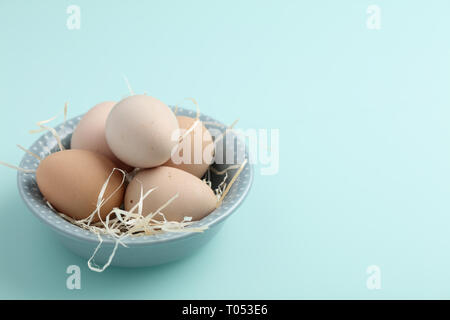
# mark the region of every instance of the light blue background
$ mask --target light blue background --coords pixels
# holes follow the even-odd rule
[[[0,167],[0,298],[148,298],[152,299],[309,298],[450,298],[450,3],[446,1],[159,1],[12,1],[0,0],[0,34],[1,160],[17,164],[24,154],[14,146],[18,143],[29,146],[36,137],[26,133],[36,122],[61,112],[65,101],[69,101],[69,115],[76,116],[102,100],[120,99],[128,92],[121,74],[127,75],[135,92],[146,92],[172,105],[187,97],[196,97],[204,113],[230,123],[239,118],[239,128],[280,128],[280,172],[273,176],[261,176],[257,165],[253,189],[244,204],[228,221],[220,234],[196,255],[176,263],[145,269],[109,269],[101,274],[90,272],[85,262],[62,247],[49,229],[32,216],[19,197],[14,170]],[[80,264],[82,271],[82,290],[66,290],[66,266]],[[81,6],[81,30],[66,29],[66,9],[71,3]],[[381,31],[368,30],[366,8],[375,3],[382,9]],[[381,268],[382,290],[368,290],[366,268],[373,263]]]

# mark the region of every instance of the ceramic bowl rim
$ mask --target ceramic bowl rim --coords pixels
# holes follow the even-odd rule
[[[97,235],[91,232],[75,226],[58,215],[53,211],[51,211],[56,218],[52,219],[48,218],[48,212],[42,212],[34,206],[32,197],[29,192],[25,191],[25,186],[24,177],[27,175],[35,175],[18,171],[17,175],[17,184],[20,195],[29,209],[35,216],[60,234],[86,242],[99,242]],[[235,201],[230,204],[224,209],[222,213],[209,222],[201,224],[210,228],[218,224],[231,215],[241,204],[248,194],[253,183],[254,175],[253,164],[247,163],[245,169],[247,178],[244,180],[242,174],[236,181],[230,191],[234,188],[240,188],[240,194]],[[199,234],[198,233],[187,233],[171,233],[169,237],[166,233],[162,239],[157,235],[127,238],[121,241],[128,246],[152,245],[156,243],[167,242],[189,238]],[[53,148],[56,144],[56,140],[48,133],[42,135],[34,141],[29,150],[38,148],[42,146],[43,141],[51,142]],[[224,124],[206,115],[202,115],[200,119],[205,122],[214,122],[223,127],[227,127]],[[193,115],[194,111],[178,107],[178,111],[177,115]],[[29,154],[25,154],[20,163],[20,167],[26,168],[26,160],[34,159]],[[102,236],[103,244],[114,244],[116,240],[109,236]],[[83,115],[81,115],[67,120],[67,123],[74,122],[76,125]],[[249,160],[248,148],[242,140],[238,136],[237,139],[245,145],[245,156]],[[63,122],[54,128],[59,131],[66,128]],[[64,134],[71,134],[74,130],[69,128]],[[80,230],[74,232],[72,228],[67,227],[68,224]],[[210,215],[193,224],[200,223]],[[175,107],[171,106],[172,110]]]

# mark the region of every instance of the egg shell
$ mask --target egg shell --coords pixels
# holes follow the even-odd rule
[[[196,124],[193,130],[181,141],[169,160],[163,165],[180,169],[190,173],[199,178],[203,176],[213,161],[214,155],[214,143],[211,135],[207,128],[201,123]],[[197,119],[184,116],[176,116],[178,123],[182,135],[194,125]]]
[[[178,193],[178,197],[166,207],[162,211],[168,221],[182,221],[185,216],[192,217],[192,220],[200,220],[214,210],[217,203],[217,199],[213,191],[208,185],[198,178],[185,171],[175,168],[162,166],[155,168],[140,171],[131,181],[126,190],[124,204],[126,210],[130,210],[140,200],[141,184],[142,182],[144,193],[154,187],[158,187],[148,195],[143,202],[143,214],[146,215],[157,210],[167,202],[171,198]],[[155,219],[161,219],[161,216],[155,216]]]
[[[51,154],[41,161],[36,171],[36,181],[41,192],[54,208],[58,211],[77,220],[86,218],[96,209],[97,199],[102,187],[111,173],[115,166],[111,160],[100,154],[85,150],[66,150]],[[122,181],[122,174],[116,170],[112,176],[107,187],[104,196],[104,200],[112,194],[111,198],[105,202],[100,211],[102,219],[115,207],[119,207],[123,203],[124,189],[122,185],[118,191],[113,194],[114,190],[118,188]],[[98,216],[96,214],[93,221],[99,221]]]
[[[96,105],[85,114],[78,124],[73,133],[71,140],[71,149],[79,149],[88,150],[99,153],[107,157],[115,163],[117,167],[130,172],[132,168],[119,160],[113,153],[106,142],[105,131],[105,126],[108,115],[116,103],[112,101],[106,101]]]
[[[178,123],[174,114],[170,108],[158,99],[145,95],[133,95],[122,100],[116,104],[109,114],[106,123],[106,140],[113,153],[122,161],[131,166],[139,168],[149,168],[158,166],[164,163],[170,158],[172,149],[178,142],[178,136],[172,136],[179,132],[178,127]]]

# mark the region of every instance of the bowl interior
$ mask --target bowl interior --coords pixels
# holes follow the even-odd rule
[[[36,183],[35,174],[18,172],[18,185],[19,191],[26,204],[35,215],[57,231],[85,240],[98,242],[98,236],[89,231],[84,230],[72,224],[64,219],[48,206]],[[225,218],[242,202],[248,192],[252,182],[253,176],[252,166],[247,164],[225,198],[221,206],[201,220],[193,223],[192,227],[211,226]],[[249,159],[248,150],[243,139],[232,131],[228,131],[224,136],[223,143],[218,143],[219,147],[216,151],[216,163],[212,166],[220,171],[232,165],[242,163],[244,158]],[[59,150],[56,140],[51,133],[47,132],[34,142],[29,150],[43,158]],[[188,236],[192,233],[169,233],[146,236],[130,237],[124,240],[124,244],[160,242]],[[65,148],[70,148],[70,141],[72,133],[82,116],[77,116],[55,127]],[[203,115],[199,118],[213,135],[225,132],[226,126],[210,117]],[[19,165],[23,168],[36,170],[40,161],[26,153]],[[214,189],[225,177],[215,174],[211,170],[211,181]],[[189,109],[178,108],[177,115],[195,117],[195,112]],[[228,171],[227,183],[228,184],[238,169]],[[115,241],[109,236],[102,236],[105,242],[111,242]]]

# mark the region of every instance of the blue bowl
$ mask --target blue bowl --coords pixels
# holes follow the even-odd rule
[[[173,261],[190,255],[209,241],[222,227],[225,221],[240,205],[249,191],[253,178],[253,165],[247,164],[229,191],[220,207],[201,220],[193,223],[192,227],[207,226],[206,230],[201,233],[167,233],[155,235],[126,238],[123,242],[127,247],[119,245],[110,265],[125,267],[141,267],[161,264]],[[19,172],[17,176],[19,193],[32,213],[52,229],[65,246],[79,256],[89,259],[92,255],[99,242],[98,236],[89,231],[77,227],[64,219],[48,206],[37,185],[34,174]],[[48,132],[35,141],[29,150],[43,158],[58,150],[56,139]],[[95,257],[95,264],[104,265],[112,253],[116,241],[112,237],[102,235],[103,243]],[[60,135],[64,146],[69,149],[72,132],[82,117],[81,115],[55,127]],[[225,144],[235,155],[237,150],[245,154],[245,158],[249,159],[248,151],[244,141],[230,130],[225,136],[224,140],[235,139],[235,144]],[[225,126],[219,122],[203,114],[200,118],[208,129],[224,130]],[[22,159],[20,167],[30,169],[36,169],[39,164],[38,160],[27,153]],[[178,107],[177,115],[181,115],[195,117],[195,112]],[[216,176],[211,172],[211,179],[213,186],[224,178],[220,176]],[[229,171],[228,183],[238,169]],[[214,165],[218,170],[222,170],[229,165]]]

